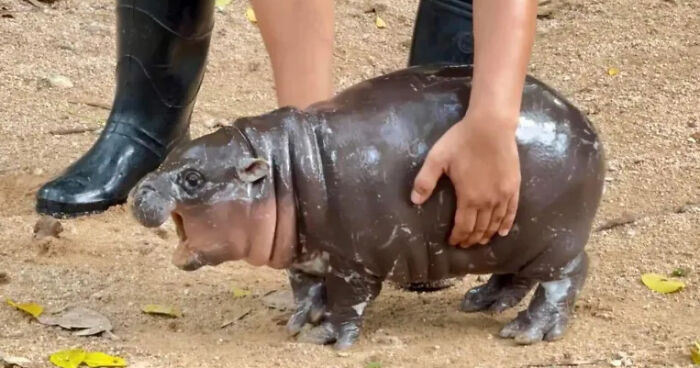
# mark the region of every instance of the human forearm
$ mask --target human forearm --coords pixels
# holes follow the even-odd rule
[[[469,107],[471,113],[482,116],[499,117],[493,123],[504,124],[506,129],[514,133],[520,109],[522,91],[535,33],[537,0],[474,0],[474,28],[475,52],[473,81]]]
[[[257,16],[260,29],[266,48],[270,57],[274,76],[279,106],[293,106],[304,108],[313,103],[330,97],[333,93],[332,72],[332,54],[334,35],[334,5],[332,0],[253,0],[252,3]]]

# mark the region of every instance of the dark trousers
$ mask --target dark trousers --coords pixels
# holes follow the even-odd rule
[[[409,59],[409,66],[439,63],[460,64],[472,64],[474,50],[472,0],[421,0],[419,6],[416,18],[411,49]]]

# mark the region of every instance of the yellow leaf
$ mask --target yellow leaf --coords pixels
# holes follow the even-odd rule
[[[101,352],[88,352],[83,361],[86,364],[90,367],[125,367],[126,363],[124,359],[119,357],[111,356]]]
[[[245,14],[247,19],[252,23],[257,23],[257,20],[256,15],[253,8],[252,7],[248,7]]]
[[[238,287],[233,287],[232,289],[233,297],[236,298],[241,298],[247,296],[251,294],[251,291],[243,289],[237,288]]]
[[[171,306],[166,306],[160,305],[150,304],[143,307],[142,310],[145,313],[149,314],[164,315],[173,317],[178,318],[182,316],[182,314],[179,308]]]
[[[41,305],[34,303],[20,303],[18,304],[11,300],[7,298],[7,304],[15,308],[31,315],[36,318],[42,314],[44,309]]]
[[[643,283],[650,289],[660,293],[672,293],[681,290],[685,285],[682,281],[674,280],[670,279],[665,276],[658,274],[650,273],[646,273],[648,274],[643,274],[641,278]]]
[[[55,365],[62,368],[76,368],[82,363],[86,356],[86,352],[80,348],[75,350],[70,350],[60,351],[50,355],[50,361]]]
[[[375,23],[378,29],[379,28],[386,28],[386,24],[382,18],[377,15],[375,19]]]
[[[690,352],[691,361],[696,365],[700,365],[700,342],[695,342],[693,347],[691,347]]]
[[[222,9],[230,4],[232,0],[215,0],[215,6],[221,9]]]
[[[614,76],[618,74],[619,74],[619,69],[614,67],[609,67],[611,68],[608,68],[607,72],[610,76]]]

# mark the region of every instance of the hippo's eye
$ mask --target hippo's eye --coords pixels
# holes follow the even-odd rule
[[[184,187],[188,190],[195,190],[201,187],[204,183],[204,178],[201,173],[197,171],[192,169],[188,169],[183,172],[181,176],[181,180]]]

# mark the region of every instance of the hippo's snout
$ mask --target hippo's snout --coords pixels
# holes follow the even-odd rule
[[[133,202],[132,207],[132,212],[134,216],[143,226],[150,227],[157,227],[163,224],[169,217],[175,206],[175,204],[171,197],[166,193],[159,192],[154,185],[151,184],[149,180],[144,180],[138,185],[134,189],[132,193]]]
[[[204,265],[199,256],[198,258],[196,254],[186,260],[182,263],[174,263],[178,268],[184,271],[194,271],[204,266]]]

